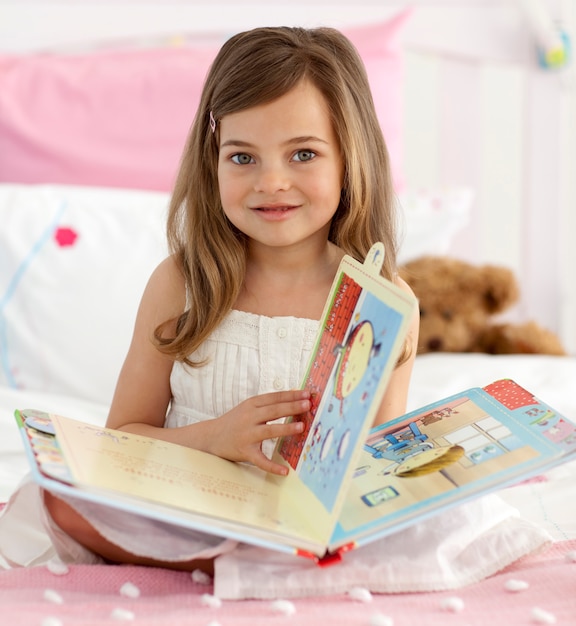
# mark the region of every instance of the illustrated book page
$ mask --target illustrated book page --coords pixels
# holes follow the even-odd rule
[[[557,464],[576,457],[576,424],[560,414],[511,380],[499,380],[484,388],[471,389],[410,413],[399,419],[373,429],[365,443],[332,540],[336,546],[348,539],[359,545],[397,530],[449,506],[536,475]]]
[[[286,461],[329,512],[340,511],[346,491],[343,487],[351,478],[362,444],[367,437],[402,349],[408,325],[415,312],[415,300],[398,289],[399,300],[391,306],[388,291],[392,285],[381,281],[379,274],[384,255],[383,247],[374,246],[362,267],[346,258],[341,265],[331,296],[327,301],[322,323],[303,386],[311,392],[312,406],[305,420],[305,428],[302,436],[285,438],[278,443],[275,459]]]

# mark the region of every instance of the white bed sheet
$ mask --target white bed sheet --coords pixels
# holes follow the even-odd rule
[[[570,419],[576,420],[576,357],[530,356],[521,355],[495,356],[480,354],[430,354],[417,357],[412,381],[408,409],[412,410],[434,401],[471,387],[483,386],[501,378],[511,378]],[[108,407],[73,397],[0,387],[0,502],[5,502],[27,471],[27,464],[13,414],[14,409],[32,408],[54,412],[96,424],[104,424]],[[571,462],[554,469],[538,480],[534,480],[500,491],[501,497],[520,510],[524,517],[541,525],[558,541],[576,538],[576,478],[576,462]]]

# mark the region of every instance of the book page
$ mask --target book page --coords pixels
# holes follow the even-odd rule
[[[312,395],[312,406],[302,435],[283,439],[278,446],[278,453],[296,472],[302,481],[316,496],[329,512],[338,511],[358,453],[372,424],[401,349],[415,306],[415,300],[388,281],[379,276],[379,265],[375,275],[369,270],[369,259],[364,265],[356,264],[347,257],[336,279],[322,319],[321,329],[303,385]]]
[[[325,544],[331,530],[329,516],[301,484],[293,471],[286,477],[274,476],[249,465],[230,462],[213,455],[159,440],[120,431],[102,428],[60,416],[51,415],[58,441],[75,484],[80,487],[112,491],[119,494],[214,518],[229,520],[237,524],[290,535],[299,536]]]
[[[433,510],[441,510],[446,504],[459,501],[509,480],[536,472],[544,464],[570,450],[576,451],[576,426],[533,399],[530,405],[510,411],[483,390],[473,389],[420,410],[373,430],[368,437],[355,471],[339,522],[338,536],[342,539],[367,535],[374,530],[403,524]],[[534,428],[537,423],[551,425],[548,430]]]

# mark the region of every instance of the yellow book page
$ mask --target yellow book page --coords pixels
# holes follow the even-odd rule
[[[231,521],[236,524],[295,537],[295,547],[299,547],[297,537],[325,545],[331,533],[332,528],[330,516],[292,470],[287,477],[274,476],[249,465],[234,463],[206,453],[163,441],[120,431],[102,428],[57,415],[51,415],[59,443],[67,464],[77,486],[89,490],[110,491],[119,494],[203,516]]]

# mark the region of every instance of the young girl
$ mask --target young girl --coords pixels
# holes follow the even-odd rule
[[[285,468],[269,460],[275,438],[300,433],[300,422],[283,423],[282,417],[305,413],[311,406],[306,392],[297,389],[304,374],[323,307],[340,260],[345,253],[362,260],[374,242],[383,241],[387,253],[382,273],[409,292],[397,275],[394,204],[387,153],[374,108],[364,67],[355,49],[343,35],[333,29],[261,28],[236,35],[225,43],[210,69],[184,154],[172,198],[168,222],[168,236],[172,254],[154,272],[143,295],[132,340],[109,413],[108,426],[189,446],[235,461],[249,462],[270,473],[285,474]],[[76,500],[64,500],[44,492],[47,528],[61,558],[74,561],[104,560],[210,570],[214,557],[234,548],[235,542],[179,529]],[[404,413],[419,324],[417,317],[376,419],[382,422]]]

